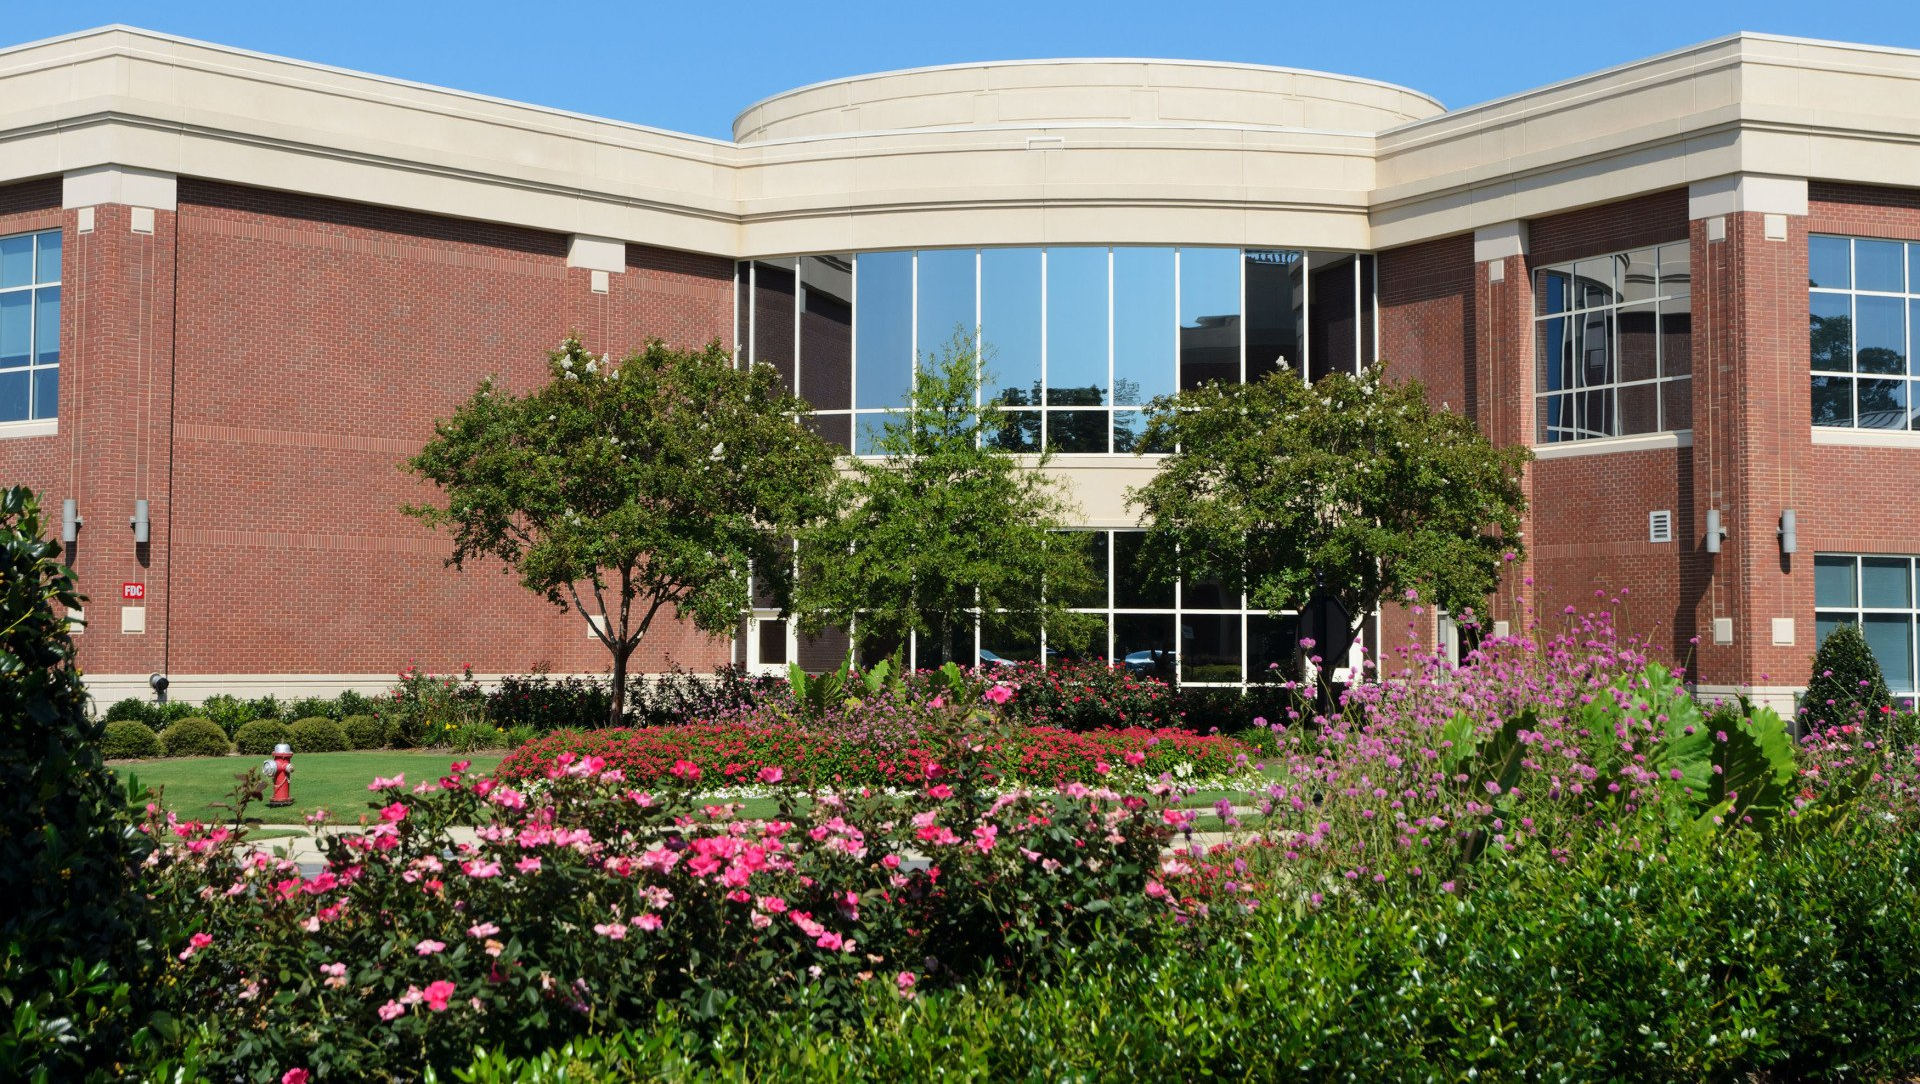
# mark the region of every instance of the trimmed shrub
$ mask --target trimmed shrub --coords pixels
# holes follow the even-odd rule
[[[134,759],[158,757],[162,754],[162,747],[158,737],[145,723],[130,719],[125,719],[106,723],[101,743],[102,755],[107,759]]]
[[[157,934],[140,873],[153,838],[131,830],[128,796],[102,759],[103,724],[92,721],[64,612],[84,607],[57,543],[42,538],[38,501],[25,486],[0,491],[0,719],[0,901],[0,989],[6,1009],[0,1016],[0,1077],[19,1080],[74,1080],[118,1077],[128,1056],[132,1027],[150,1019]]]
[[[356,691],[348,690],[341,693],[335,701],[335,710],[329,713],[343,720],[356,715],[377,715],[377,704],[374,699]]]
[[[112,704],[102,717],[102,721],[109,723],[126,720],[136,721],[145,724],[151,729],[161,722],[158,706],[142,698],[126,698]]]
[[[291,744],[292,734],[288,726],[275,720],[255,719],[241,726],[235,735],[235,746],[242,755],[266,755],[272,753],[276,745],[283,743]]]
[[[302,753],[333,752],[344,751],[350,748],[348,736],[340,723],[326,717],[308,717],[297,720],[290,726],[291,742],[295,752]]]
[[[171,724],[160,735],[165,754],[170,757],[224,756],[233,752],[233,746],[225,731],[209,719],[202,717],[189,717]]]
[[[1807,691],[1802,701],[1800,717],[1803,725],[1816,728],[1862,723],[1877,731],[1884,721],[1881,717],[1890,711],[1891,697],[1882,671],[1859,627],[1851,622],[1843,622],[1831,631],[1818,647],[1813,662]]]
[[[346,716],[342,722],[342,728],[350,747],[356,750],[362,750],[383,748],[385,744],[384,730],[379,719],[369,714],[354,714]]]

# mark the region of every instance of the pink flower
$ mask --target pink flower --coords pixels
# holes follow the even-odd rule
[[[370,791],[378,791],[393,788],[403,787],[405,783],[404,772],[390,778],[377,777],[366,787]]]
[[[973,828],[972,834],[975,838],[975,846],[983,853],[989,852],[994,848],[999,828],[990,824]]]
[[[515,865],[516,870],[522,873],[539,872],[542,867],[542,858],[535,856],[531,856],[520,859]]]
[[[446,1010],[450,999],[456,991],[456,987],[454,983],[444,980],[440,980],[428,985],[423,992],[427,1004],[430,1009],[437,1012]]]
[[[429,939],[423,939],[415,945],[415,950],[418,956],[429,956],[443,951],[446,947],[445,942]]]
[[[661,928],[662,922],[658,915],[649,912],[640,915],[631,920],[632,925],[648,931],[654,931]]]
[[[840,934],[830,931],[820,935],[816,940],[817,946],[830,951],[838,951],[843,947],[844,939]]]
[[[383,1022],[389,1022],[406,1012],[405,1007],[395,1000],[390,1000],[376,1011]]]
[[[928,788],[928,795],[937,800],[944,800],[952,797],[952,791],[950,787],[945,784],[936,784]]]
[[[696,765],[683,759],[678,759],[670,770],[670,774],[688,782],[698,781],[701,776],[701,769]]]
[[[783,778],[783,770],[777,766],[761,768],[758,774],[758,778],[763,784],[778,784]]]
[[[395,802],[382,809],[381,816],[384,821],[396,823],[404,819],[408,814],[408,808],[403,802]]]
[[[1145,752],[1135,751],[1130,751],[1125,754],[1123,759],[1127,765],[1137,767],[1144,763],[1146,756]]]
[[[911,972],[900,972],[896,977],[895,981],[899,989],[903,991],[912,989],[917,984],[917,976]]]
[[[984,692],[984,699],[996,705],[1004,705],[1013,697],[1013,691],[1009,686],[1002,684],[997,684]]]
[[[304,1068],[293,1068],[286,1071],[281,1078],[281,1084],[308,1084],[310,1076],[309,1071]]]
[[[500,928],[491,921],[470,926],[468,931],[469,935],[476,938],[486,938],[498,933]]]
[[[610,924],[595,924],[593,928],[595,933],[613,940],[624,940],[627,930],[627,924],[617,922]]]
[[[209,947],[213,942],[212,936],[205,933],[195,933],[190,937],[188,947],[178,954],[178,959],[183,961],[189,959],[200,950]]]

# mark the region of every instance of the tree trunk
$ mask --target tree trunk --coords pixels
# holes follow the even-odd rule
[[[623,643],[613,650],[613,663],[609,718],[607,725],[611,727],[623,726],[627,676],[630,658],[635,647]]]

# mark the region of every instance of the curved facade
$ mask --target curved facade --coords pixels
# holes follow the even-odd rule
[[[0,51],[0,469],[75,507],[83,523],[69,554],[91,603],[81,657],[105,696],[167,671],[183,695],[376,687],[406,657],[440,669],[595,671],[604,661],[575,619],[520,596],[507,580],[442,571],[445,545],[396,512],[421,494],[395,468],[482,375],[536,381],[544,349],[570,331],[613,351],[653,334],[687,345],[717,337],[780,370],[816,408],[815,427],[850,453],[910,384],[915,360],[954,342],[986,352],[1013,450],[1048,451],[1106,548],[1109,657],[1170,658],[1186,681],[1257,680],[1292,633],[1198,583],[1149,599],[1130,580],[1127,492],[1156,468],[1139,442],[1141,406],[1155,394],[1287,368],[1312,376],[1385,360],[1499,441],[1533,446],[1527,536],[1539,599],[1519,579],[1489,606],[1496,621],[1592,605],[1595,590],[1630,589],[1629,626],[1691,658],[1704,687],[1788,697],[1821,630],[1842,619],[1865,624],[1896,685],[1920,680],[1920,601],[1890,572],[1920,558],[1920,518],[1886,480],[1920,467],[1920,301],[1920,128],[1920,53],[1742,33],[1460,110],[1387,83],[1272,67],[1159,60],[1069,60],[962,65],[839,79],[747,106],[728,140],[706,139],[114,27]],[[648,668],[825,652],[767,626],[718,643],[672,627],[642,650]],[[152,537],[136,544],[117,527],[142,500]],[[1378,646],[1392,647],[1408,617],[1388,609]],[[1044,647],[975,643],[995,655]],[[1422,643],[1448,631],[1423,615]]]

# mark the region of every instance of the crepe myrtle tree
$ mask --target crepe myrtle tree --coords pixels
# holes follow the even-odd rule
[[[1229,591],[1246,591],[1251,605],[1273,611],[1304,608],[1321,599],[1335,599],[1349,616],[1346,628],[1327,631],[1341,640],[1320,645],[1328,659],[1342,656],[1381,597],[1410,593],[1459,614],[1479,606],[1496,586],[1505,553],[1520,554],[1519,526],[1525,503],[1520,476],[1531,455],[1525,448],[1495,448],[1466,417],[1432,406],[1418,381],[1392,382],[1378,365],[1359,375],[1331,374],[1310,385],[1286,368],[1247,384],[1209,384],[1155,400],[1142,446],[1175,448],[1149,483],[1128,493],[1147,526],[1142,555],[1150,576],[1218,577]],[[1326,668],[1322,668],[1322,694],[1332,691]]]
[[[550,357],[550,380],[525,396],[513,396],[488,379],[407,465],[440,488],[447,504],[409,506],[404,511],[453,535],[452,566],[495,557],[529,589],[582,614],[613,658],[609,724],[621,723],[629,661],[659,615],[669,610],[710,635],[732,630],[749,604],[749,571],[782,607],[791,594],[791,540],[796,530],[820,514],[833,473],[834,451],[800,424],[807,405],[786,391],[773,367],[738,368],[716,341],[699,350],[678,350],[654,339],[622,361],[590,354],[571,336]]]
[[[1051,456],[1024,457],[1006,449],[998,438],[1017,416],[999,414],[1000,399],[981,400],[982,364],[968,336],[957,335],[945,349],[920,361],[909,405],[887,416],[872,441],[876,456],[850,460],[831,494],[835,513],[801,536],[797,609],[803,631],[831,625],[857,628],[863,640],[889,642],[917,632],[941,662],[949,659],[955,635],[969,631],[978,619],[987,636],[1037,641],[1044,626],[1048,641],[1071,649],[1085,645],[1098,627],[1097,618],[1069,611],[1071,601],[1099,589],[1084,532],[1065,531],[1078,514],[1063,485],[1044,470]]]

